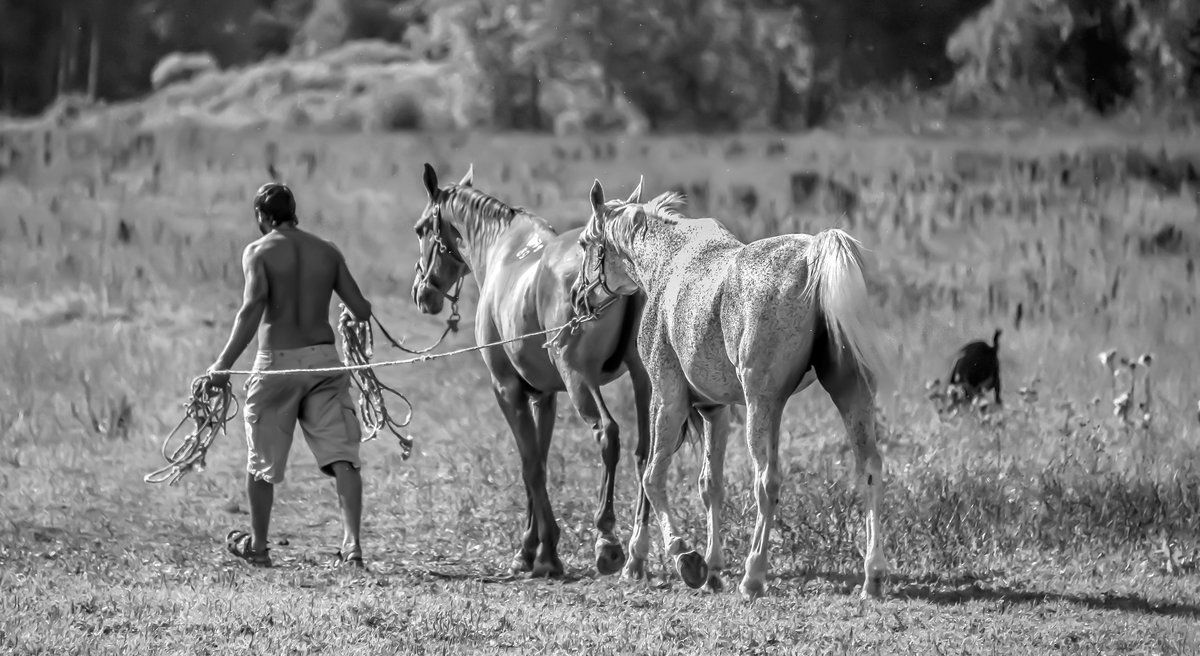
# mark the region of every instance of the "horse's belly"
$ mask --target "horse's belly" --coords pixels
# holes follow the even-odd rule
[[[565,387],[562,379],[549,357],[547,350],[542,347],[545,340],[544,336],[536,345],[531,344],[526,340],[524,348],[515,348],[508,352],[510,361],[517,372],[531,387],[544,392],[553,391],[562,391]]]
[[[696,400],[711,403],[727,404],[736,403],[744,403],[744,392],[736,369],[722,350],[710,352],[705,348],[685,364],[684,371]]]

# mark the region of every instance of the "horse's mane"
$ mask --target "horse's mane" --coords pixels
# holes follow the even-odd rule
[[[668,221],[675,221],[688,218],[681,211],[686,202],[686,197],[682,193],[674,191],[667,191],[657,196],[643,205],[643,209],[646,213]]]
[[[456,184],[444,188],[438,200],[443,209],[451,209],[460,217],[509,219],[524,210],[509,205],[503,201],[471,186],[461,186]]]
[[[618,200],[611,200],[605,203],[606,209],[612,210],[605,219],[603,231],[611,242],[620,249],[628,249],[635,238],[646,229],[646,221],[651,217],[669,223],[674,223],[688,218],[680,211],[687,201],[683,193],[668,190],[645,203],[628,203]],[[590,221],[583,236],[586,239],[596,239],[605,236],[599,234],[599,227]]]
[[[466,225],[468,232],[474,235],[491,234],[508,226],[516,216],[523,214],[541,228],[555,233],[554,228],[545,219],[530,212],[524,208],[511,205],[491,195],[472,186],[463,186],[455,184],[443,189],[437,201],[443,212],[449,211]]]

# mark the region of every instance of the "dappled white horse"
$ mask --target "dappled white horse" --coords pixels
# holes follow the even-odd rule
[[[664,547],[688,586],[721,589],[720,571],[725,567],[722,546],[723,465],[728,431],[728,406],[746,405],[746,439],[755,472],[753,486],[758,513],[740,592],[751,601],[765,591],[768,541],[781,486],[778,458],[781,414],[788,399],[818,379],[840,412],[856,457],[856,472],[865,489],[867,543],[863,596],[879,596],[888,568],[881,532],[882,466],[875,435],[875,387],[886,371],[878,326],[872,323],[859,243],[842,230],[832,229],[813,235],[787,234],[744,244],[715,219],[690,219],[678,213],[684,198],[671,191],[646,203],[606,202],[598,179],[591,189],[592,215],[579,240],[587,256],[572,295],[579,306],[643,290],[647,299],[637,344],[651,378],[651,455],[644,477],[645,493],[663,531]],[[666,487],[668,467],[690,420],[695,428],[702,418],[706,458],[699,482],[709,527],[706,559],[688,548],[672,517]],[[645,514],[638,512],[624,575],[642,578],[650,545]]]

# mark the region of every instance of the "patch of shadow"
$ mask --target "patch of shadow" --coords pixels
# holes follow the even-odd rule
[[[978,182],[984,180],[994,179],[1001,174],[1007,165],[1006,158],[1002,153],[981,151],[965,150],[954,153],[951,165],[954,174],[964,182]]]
[[[731,194],[733,202],[740,212],[745,216],[751,216],[757,208],[759,204],[759,197],[755,188],[750,185],[733,185],[731,189]]]
[[[672,186],[670,190],[684,195],[686,200],[687,212],[690,216],[699,216],[707,212],[710,194],[708,181],[701,181],[703,182],[682,183]]]
[[[496,575],[484,572],[478,567],[458,562],[442,561],[429,566],[419,567],[418,571],[430,577],[447,580],[472,581],[483,583],[531,583],[540,581],[544,582],[573,583],[594,578],[594,573],[587,570],[568,570],[561,576],[553,579],[541,578],[531,578],[527,573]]]
[[[1050,602],[1063,602],[1096,610],[1113,610],[1153,615],[1196,618],[1200,620],[1200,606],[1185,603],[1169,602],[1156,603],[1137,595],[1111,593],[1102,591],[1092,594],[1071,594],[1050,592],[1003,585],[988,585],[978,580],[965,585],[951,586],[922,583],[911,583],[895,587],[892,594],[897,597],[923,600],[940,605],[954,605],[980,601],[997,601],[1018,604],[1038,604]]]
[[[1176,255],[1191,253],[1195,251],[1195,241],[1185,231],[1174,224],[1167,224],[1149,234],[1144,234],[1137,237],[1139,254],[1143,256]]]
[[[1137,595],[1112,593],[1101,591],[1091,594],[1072,594],[1041,591],[1018,585],[992,585],[984,578],[988,573],[984,572],[982,576],[968,573],[949,576],[930,574],[907,575],[903,574],[891,574],[885,584],[885,597],[922,600],[939,605],[956,605],[979,601],[1007,602],[1013,604],[1037,604],[1062,602],[1097,610],[1113,610],[1163,616],[1200,618],[1200,605],[1174,602],[1153,602]],[[862,582],[862,572],[854,573],[828,571],[809,571],[775,576],[778,580],[820,580],[830,584],[835,593],[852,594]]]
[[[1180,193],[1185,184],[1197,185],[1200,181],[1200,167],[1192,159],[1185,156],[1171,157],[1164,152],[1153,155],[1148,154],[1140,149],[1130,147],[1125,154],[1125,166],[1129,176],[1152,184],[1165,193]]]

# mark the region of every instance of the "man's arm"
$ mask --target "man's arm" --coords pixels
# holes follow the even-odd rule
[[[254,337],[266,307],[268,296],[268,285],[264,265],[256,247],[252,244],[246,248],[243,254],[243,268],[245,279],[243,302],[235,317],[230,336],[224,348],[210,370],[230,369]]]
[[[366,321],[371,318],[372,306],[370,302],[366,300],[353,276],[349,270],[344,257],[339,249],[335,245],[334,248],[338,262],[338,272],[334,290],[356,321]]]

